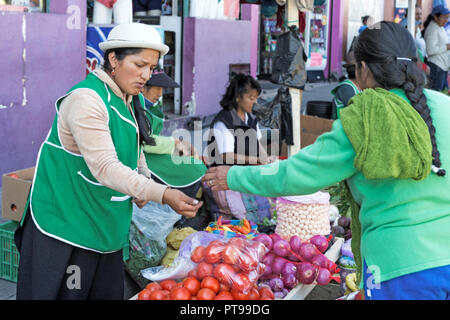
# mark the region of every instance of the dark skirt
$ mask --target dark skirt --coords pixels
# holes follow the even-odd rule
[[[95,300],[124,300],[124,270],[122,254],[122,250],[107,254],[103,254],[79,248],[45,235],[37,229],[28,208],[23,226],[18,228],[15,234],[15,242],[20,255],[16,296],[17,300],[63,300],[67,299],[82,300],[90,299]]]

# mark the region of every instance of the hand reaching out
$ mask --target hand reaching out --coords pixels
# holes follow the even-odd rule
[[[227,174],[229,170],[232,167],[228,166],[219,166],[215,167],[209,168],[205,175],[202,179],[203,182],[207,183],[210,188],[214,191],[229,190],[229,188],[227,182]]]
[[[167,188],[163,195],[163,203],[169,205],[173,210],[182,215],[188,218],[196,217],[195,216],[198,210],[203,204],[203,202],[197,200],[189,197],[182,192],[176,189]]]

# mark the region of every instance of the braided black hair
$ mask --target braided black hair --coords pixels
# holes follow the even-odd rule
[[[240,97],[251,89],[257,90],[258,96],[261,92],[261,87],[259,83],[252,76],[239,73],[232,77],[229,83],[225,93],[220,101],[220,105],[226,110],[238,109],[236,98]]]
[[[361,62],[364,61],[372,73],[377,84],[384,89],[400,88],[404,90],[407,97],[414,108],[420,115],[427,125],[429,130],[432,147],[433,169],[439,176],[445,176],[445,170],[441,169],[440,153],[439,153],[435,135],[436,131],[431,116],[424,90],[426,78],[424,74],[417,66],[417,53],[414,40],[411,35],[406,29],[395,23],[383,21],[363,31],[358,38],[354,51],[356,61],[359,68],[362,66]]]
[[[153,146],[156,145],[155,139],[151,136],[152,132],[152,127],[150,122],[145,113],[145,111],[139,100],[138,96],[134,96],[132,101],[135,115],[139,130],[139,134],[140,144],[145,144]],[[109,73],[113,71],[109,59],[109,53],[114,52],[116,57],[118,61],[122,61],[126,56],[139,53],[144,49],[140,48],[116,48],[107,50],[104,54],[104,58],[103,69]]]

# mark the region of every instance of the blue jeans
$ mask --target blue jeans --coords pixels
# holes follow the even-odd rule
[[[445,89],[448,86],[447,81],[447,71],[444,70],[440,68],[440,67],[433,63],[428,61],[427,63],[430,68],[430,86],[432,90],[441,91]]]
[[[376,284],[372,283],[373,277],[367,267],[366,263],[364,263],[364,291],[366,300],[450,300],[450,265],[425,270],[402,276]]]

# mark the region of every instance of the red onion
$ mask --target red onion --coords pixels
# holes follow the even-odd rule
[[[316,272],[317,274],[316,268],[310,263],[304,262],[297,265],[297,278],[301,284],[309,284],[313,283],[316,277]]]
[[[282,239],[282,238],[279,234],[275,233],[269,235],[273,242],[274,242],[278,240]]]
[[[330,271],[324,268],[319,268],[318,274],[316,280],[319,285],[327,285],[331,280],[331,275]]]
[[[280,277],[274,277],[269,281],[269,285],[272,290],[273,291],[275,292],[282,291],[284,287],[284,284]]]
[[[320,253],[319,253],[311,259],[311,263],[318,266],[322,268],[327,268],[328,270],[329,264],[329,259],[324,255]]]
[[[318,253],[320,253],[314,245],[308,242],[305,242],[300,245],[299,253],[301,257],[305,260],[309,261]]]
[[[281,257],[285,257],[289,254],[290,248],[289,242],[283,239],[282,239],[275,241],[272,249],[274,253]]]
[[[295,264],[291,262],[286,262],[284,266],[283,267],[282,272],[281,272],[283,276],[285,275],[294,274],[295,276],[297,269],[297,268]]]
[[[262,260],[261,262],[268,266],[272,265],[273,261],[276,256],[274,253],[270,252],[271,253],[266,254]]]
[[[271,267],[269,266],[271,265],[264,265],[265,267],[264,266],[264,271],[262,275],[263,276],[270,276],[273,272]]]
[[[269,235],[261,233],[251,240],[256,241],[263,243],[267,248],[267,249],[271,250],[272,249],[273,241],[271,237]]]
[[[295,262],[299,262],[302,261],[298,259],[298,257],[292,254],[289,254],[287,257],[288,260]]]
[[[284,258],[276,256],[271,266],[273,273],[278,274],[280,274],[281,273],[286,262],[286,261]]]
[[[302,242],[299,236],[295,235],[290,238],[289,243],[291,248],[294,253],[298,254],[300,250],[300,246]]]
[[[319,235],[315,235],[308,241],[311,243],[316,246],[316,247],[319,251],[323,253],[324,252],[327,250],[329,244],[327,238],[326,238],[323,236]]]
[[[295,274],[288,274],[282,276],[282,280],[285,288],[287,288],[291,289],[295,287],[298,283],[298,281]]]

